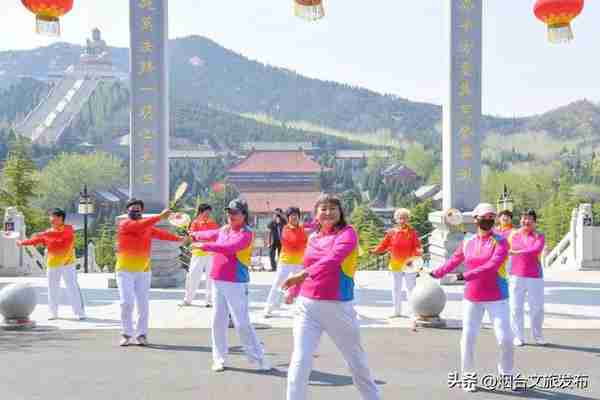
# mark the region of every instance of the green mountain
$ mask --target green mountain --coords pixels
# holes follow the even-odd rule
[[[309,131],[319,137],[334,137],[344,142],[382,143],[392,140],[400,143],[417,141],[428,147],[438,147],[440,143],[441,106],[410,101],[397,96],[379,94],[373,91],[338,83],[306,78],[292,71],[252,61],[203,37],[191,36],[170,41],[171,85],[174,120],[176,134],[203,141],[201,135],[207,135],[221,127],[232,138],[224,138],[225,142],[239,142],[248,138],[295,140]],[[483,123],[486,146],[511,152],[511,146],[528,153],[544,152],[556,147],[571,146],[580,147],[600,136],[600,106],[587,101],[579,101],[541,115],[522,118],[485,117]],[[82,50],[81,46],[61,43],[33,50],[0,52],[0,87],[8,88],[24,76],[43,79],[77,61]],[[111,104],[100,119],[111,121],[110,131],[112,135],[127,129],[127,104],[120,93],[118,101],[109,96]],[[116,68],[124,73],[128,68],[128,50],[114,47],[112,53]],[[3,111],[4,104],[0,103],[0,117],[15,118],[17,111]],[[20,112],[25,113],[38,98],[33,93],[27,96],[32,104],[24,104]],[[97,126],[103,121],[94,121],[94,135],[108,134]],[[550,144],[537,149],[532,147],[542,139]],[[0,92],[0,100],[8,95]],[[127,91],[123,86],[116,91]]]

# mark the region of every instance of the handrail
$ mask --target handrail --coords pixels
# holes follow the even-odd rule
[[[544,259],[544,269],[552,266],[569,247],[571,244],[571,234],[569,231],[565,236],[559,243]]]

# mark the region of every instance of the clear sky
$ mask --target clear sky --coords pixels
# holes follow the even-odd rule
[[[395,94],[413,100],[442,104],[445,85],[445,0],[325,0],[327,18],[317,23],[307,23],[292,16],[292,0],[170,0],[170,38],[196,34],[206,36],[226,47],[253,59],[292,69],[307,76],[362,86],[381,92]],[[600,54],[598,45],[600,38],[600,1],[587,1],[583,13],[574,22],[575,41],[567,45],[551,45],[546,42],[544,25],[535,18],[532,11],[533,0],[487,0],[484,11],[484,51],[483,106],[485,113],[507,116],[541,113],[579,99],[600,101]],[[128,43],[128,0],[75,0],[75,8],[63,21],[63,40],[83,44],[92,27],[99,27],[109,45],[126,47]],[[11,0],[10,5],[4,4],[0,18],[0,50],[30,48],[49,44],[53,41],[34,35],[34,17],[16,0]]]

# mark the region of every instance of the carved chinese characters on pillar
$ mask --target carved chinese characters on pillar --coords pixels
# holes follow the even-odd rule
[[[449,175],[444,180],[444,185],[452,186],[444,195],[444,208],[456,207],[465,210],[471,209],[479,201],[481,152],[479,125],[481,113],[481,34],[482,0],[446,0],[450,3],[451,13],[451,66],[451,91],[446,111],[449,117],[445,119],[449,133],[445,137],[446,143],[444,156],[450,160],[445,167],[445,173]]]
[[[130,0],[131,45],[130,50],[131,62],[130,71],[132,96],[131,101],[132,118],[131,129],[131,196],[140,197],[160,210],[161,205],[165,206],[168,199],[168,78],[166,65],[167,21],[167,0]]]

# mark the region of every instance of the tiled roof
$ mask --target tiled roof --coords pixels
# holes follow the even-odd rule
[[[237,165],[228,170],[231,173],[274,173],[278,172],[291,173],[319,173],[322,167],[316,162],[309,158],[304,152],[298,151],[274,151],[272,152],[253,152],[244,160]]]
[[[385,158],[389,157],[389,152],[384,150],[338,150],[335,155],[336,159],[359,159],[373,157],[378,157]]]
[[[251,213],[268,213],[277,208],[280,208],[284,210],[291,206],[300,208],[302,212],[312,212],[317,200],[321,194],[320,192],[253,192],[251,193],[241,193],[241,196],[248,202],[249,208]]]

